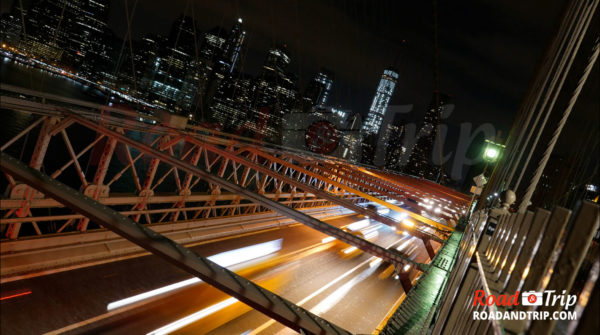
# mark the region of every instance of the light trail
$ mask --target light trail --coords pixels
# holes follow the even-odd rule
[[[319,289],[315,291],[300,301],[295,304],[301,306],[303,305],[317,296],[339,282],[363,266],[377,259],[377,257],[370,257],[370,258],[351,269],[346,272],[327,284],[323,286]],[[248,335],[254,335],[258,334],[277,322],[271,318],[270,320],[264,323],[255,329],[248,333]],[[391,247],[401,241],[401,239],[390,244],[386,249]]]
[[[322,239],[322,243],[325,244],[333,241],[337,239],[336,238],[329,236],[331,237],[327,237]]]
[[[282,239],[270,241],[221,253],[209,257],[207,258],[223,267],[228,267],[239,264],[271,254],[281,249]],[[153,297],[194,284],[202,282],[203,281],[195,277],[146,292],[107,304],[107,310],[112,310]]]
[[[203,318],[219,311],[239,301],[235,298],[230,298],[225,300],[178,320],[164,326],[160,328],[147,333],[147,335],[163,335],[168,334],[182,328],[199,320]]]
[[[6,296],[2,297],[0,297],[0,301],[8,300],[14,298],[31,294],[33,292],[30,290],[23,292]]]
[[[357,250],[357,248],[353,246],[348,248],[347,248],[343,250],[344,255],[345,254],[349,254]]]
[[[357,231],[364,228],[368,227],[370,225],[370,221],[367,219],[368,220],[363,220],[355,222],[347,226],[346,228],[352,231]]]
[[[358,275],[337,289],[320,302],[314,307],[309,311],[317,315],[322,315],[327,312],[342,300],[346,294],[352,290],[352,288],[367,278],[378,269],[375,267],[369,267]]]

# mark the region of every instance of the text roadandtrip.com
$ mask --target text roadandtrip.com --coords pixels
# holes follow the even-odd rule
[[[545,311],[473,311],[473,320],[577,320],[577,312],[568,310],[576,304],[577,298],[575,295],[566,295],[564,290],[560,295],[553,290],[547,290],[542,292],[530,291],[521,293],[518,291],[513,295],[502,294],[497,296],[492,294],[486,296],[484,290],[476,290],[473,301],[473,306],[490,306],[495,305],[500,307],[511,308],[520,304],[527,306],[554,306],[558,305],[562,307],[560,311],[551,312]]]

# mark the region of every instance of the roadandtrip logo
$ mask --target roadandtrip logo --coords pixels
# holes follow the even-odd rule
[[[473,311],[473,319],[476,320],[571,320],[577,320],[577,313],[569,309],[577,303],[577,297],[574,295],[566,294],[566,290],[559,294],[554,290],[548,290],[541,292],[533,291],[529,291],[521,293],[518,291],[513,295],[495,295],[491,294],[486,296],[484,290],[476,290],[473,301],[473,306],[493,306],[502,307],[502,310],[490,311],[486,310],[482,311]],[[520,304],[524,306],[561,306],[560,310],[555,312],[543,311],[529,311],[514,310]]]

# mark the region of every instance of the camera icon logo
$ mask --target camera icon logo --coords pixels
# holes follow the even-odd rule
[[[543,292],[529,291],[527,292],[523,292],[521,297],[522,305],[527,306],[538,306],[542,305],[543,301]]]

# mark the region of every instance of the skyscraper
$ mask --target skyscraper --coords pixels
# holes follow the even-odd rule
[[[224,52],[227,40],[227,32],[220,27],[215,27],[204,34],[203,39],[202,46],[200,51],[201,57],[214,63],[218,61],[222,56]]]
[[[385,152],[385,167],[390,170],[399,171],[401,170],[401,158],[404,153],[406,149],[403,145],[405,133],[406,120],[403,119],[399,122],[395,124],[388,124],[386,131]]]
[[[109,33],[107,25],[110,1],[106,0],[89,1],[85,0],[46,0],[44,1],[33,1],[31,7],[27,10],[23,9],[22,14],[20,5],[13,8],[13,13],[20,15],[15,17],[20,25],[21,13],[25,20],[25,29],[19,28],[19,39],[18,48],[28,52],[38,57],[53,61],[59,61],[93,80],[98,68],[105,68],[110,61],[110,52]],[[12,24],[2,27],[10,30],[2,34],[12,38],[11,43],[15,42],[15,31],[16,25]]]
[[[266,120],[265,136],[270,140],[274,142],[280,142],[282,119],[283,115],[290,112],[297,101],[298,92],[293,77],[287,73],[287,68],[291,61],[284,47],[277,48],[271,48],[268,52],[267,57],[260,76],[257,78],[256,83],[253,103],[256,110],[255,118],[258,120]]]
[[[324,106],[326,103],[330,93],[333,83],[334,77],[333,73],[325,69],[321,69],[313,79],[308,86],[305,91],[305,97],[310,100],[313,106]]]
[[[225,120],[229,118],[238,119],[238,116],[246,114],[246,107],[241,111],[236,109],[235,105],[239,105],[237,102],[232,105],[232,101],[225,101],[227,95],[229,100],[237,100],[229,95],[232,92],[239,92],[237,88],[243,88],[245,92],[249,82],[246,78],[242,80],[234,71],[239,60],[246,34],[242,25],[242,19],[238,18],[229,34],[220,27],[215,27],[204,35],[204,39],[201,51],[200,50],[202,61],[200,77],[201,79],[201,90],[203,98],[203,107],[211,110],[210,118],[220,120]]]
[[[223,57],[223,61],[227,63],[228,68],[229,72],[233,72],[237,61],[240,55],[241,50],[245,37],[246,33],[243,29],[242,24],[242,18],[238,18],[237,22],[234,25],[225,45],[224,53]]]
[[[380,81],[367,116],[363,125],[362,131],[365,136],[372,135],[377,135],[379,131],[385,114],[396,85],[398,77],[398,72],[393,69],[389,68],[385,69]]]
[[[423,123],[416,136],[416,141],[407,163],[404,168],[404,172],[431,180],[435,180],[440,171],[439,168],[430,163],[437,134],[437,126],[440,121],[440,117],[445,110],[449,108],[450,96],[445,94],[439,94],[439,106],[436,110],[436,97],[435,93],[424,117]]]
[[[235,131],[245,124],[251,111],[251,104],[250,97],[254,88],[252,79],[241,74],[236,76],[229,76],[220,83],[212,100],[212,104],[209,108],[210,112],[210,121],[218,122],[222,125],[224,130],[229,131]]]
[[[192,17],[180,16],[173,24],[168,40],[166,45],[161,47],[156,58],[150,75],[151,79],[150,91],[147,98],[154,103],[176,111],[182,114],[187,114],[194,101],[198,85],[197,65],[194,61],[194,57],[196,38],[194,23]]]
[[[110,1],[106,0],[87,1],[78,0],[80,1],[67,1],[66,7],[75,7],[74,16],[74,24],[69,28],[70,40],[70,54],[74,56],[74,62],[83,74],[89,78],[93,78],[96,72],[100,69],[105,68],[110,61],[110,53],[108,39],[108,28],[107,24],[108,20]]]

